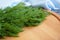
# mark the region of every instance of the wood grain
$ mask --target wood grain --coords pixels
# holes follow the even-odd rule
[[[19,37],[8,37],[4,39],[7,40],[60,40],[60,22],[55,16],[51,15],[49,16],[44,20],[46,21],[44,21],[39,25],[36,27],[32,27],[24,28],[24,32],[19,33]]]

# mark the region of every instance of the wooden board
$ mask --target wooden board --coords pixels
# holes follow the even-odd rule
[[[36,27],[34,27],[24,28],[24,31],[20,33],[19,32],[19,37],[8,37],[5,39],[3,40],[60,40],[60,16],[56,15],[58,14],[53,13],[53,14],[49,16],[44,20],[46,21],[44,21],[39,25]]]

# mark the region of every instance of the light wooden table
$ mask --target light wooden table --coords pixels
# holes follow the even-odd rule
[[[39,25],[36,27],[34,27],[24,28],[24,32],[20,33],[19,32],[19,37],[8,37],[4,40],[60,40],[60,16],[54,13],[53,14],[47,17],[46,17],[45,21],[44,21]]]

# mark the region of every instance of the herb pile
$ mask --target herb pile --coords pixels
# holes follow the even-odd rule
[[[13,7],[8,7],[2,10],[1,8],[0,11],[0,37],[2,38],[8,36],[18,36],[16,35],[20,32],[22,32],[23,28],[26,26],[35,26],[42,22],[45,18],[48,14],[49,15],[48,13],[50,12],[45,11],[43,8],[37,7],[28,6],[30,7],[23,6],[25,5],[23,3],[19,3],[19,4]]]

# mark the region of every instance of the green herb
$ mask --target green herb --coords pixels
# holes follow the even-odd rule
[[[42,8],[29,6],[29,7],[24,6],[24,4],[23,3],[19,3],[19,4],[11,8],[12,7],[8,7],[2,10],[1,8],[0,11],[0,37],[2,38],[8,36],[17,36],[18,33],[23,31],[23,28],[26,26],[35,26],[42,22],[45,18],[46,16],[50,14],[50,13],[46,11]]]

